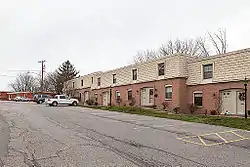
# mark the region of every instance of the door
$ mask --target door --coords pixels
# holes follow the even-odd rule
[[[237,114],[244,114],[245,112],[245,106],[244,95],[243,91],[236,91],[236,102]]]
[[[67,102],[66,96],[59,96],[59,101],[58,99],[59,104],[66,104]]]
[[[78,98],[80,103],[82,100],[82,93],[79,93],[79,94]]]
[[[85,103],[88,99],[89,101],[89,92],[87,91],[85,92],[84,93],[84,101]]]
[[[149,92],[149,98],[148,105],[152,106],[153,104],[154,106],[154,90],[155,89],[151,88],[147,90],[149,90],[148,94]]]
[[[103,101],[103,106],[108,106],[109,100],[109,92],[104,92],[102,93]]]
[[[146,95],[146,89],[144,88],[142,89],[141,90],[141,105],[144,106],[146,105],[146,100],[147,102]]]
[[[234,109],[235,100],[235,96],[233,96],[233,92],[228,90],[229,91],[223,91],[221,94],[222,104],[222,108],[221,106],[222,113],[226,113],[224,112],[228,111],[232,114],[236,114],[235,107]]]
[[[144,106],[153,106],[154,104],[154,89],[152,88],[142,88],[141,91],[141,105]]]

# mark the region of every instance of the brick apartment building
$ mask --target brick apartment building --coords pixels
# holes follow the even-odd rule
[[[245,77],[250,78],[250,49],[244,49],[225,54],[202,58],[198,58],[182,55],[174,55],[147,62],[135,64],[104,72],[98,72],[82,76],[69,81],[65,85],[64,92],[69,92],[73,96],[78,96],[81,102],[86,102],[89,98],[95,101],[100,105],[129,105],[153,107],[163,107],[162,102],[170,109],[178,108],[182,113],[190,113],[190,104],[195,104],[198,108],[196,112],[203,112],[207,111],[209,113],[213,110],[219,110],[223,113],[228,110],[233,114],[244,114],[244,85],[243,81]],[[250,109],[250,101],[248,101],[248,109]],[[250,91],[248,91],[248,97],[250,97]]]

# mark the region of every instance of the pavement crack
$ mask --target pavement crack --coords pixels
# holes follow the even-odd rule
[[[4,164],[2,159],[0,157],[0,167],[4,167]]]
[[[35,157],[34,153],[31,154],[32,157],[31,161],[33,164],[32,163],[33,166],[31,167],[40,167],[42,166],[38,163],[36,158]]]

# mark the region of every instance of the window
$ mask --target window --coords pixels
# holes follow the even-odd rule
[[[132,72],[132,76],[133,80],[137,80],[137,69],[133,69]]]
[[[101,78],[97,78],[97,83],[98,81],[97,85],[100,86],[101,84]]]
[[[75,88],[75,82],[73,82],[72,85],[73,88]]]
[[[165,89],[165,99],[170,100],[172,100],[172,86],[166,86]]]
[[[60,99],[66,99],[66,96],[59,96]]]
[[[94,101],[97,102],[98,102],[98,94],[94,94]]]
[[[116,84],[116,74],[113,74],[113,84]]]
[[[202,93],[194,93],[194,104],[199,107],[202,107],[203,105],[203,100]]]
[[[94,80],[93,77],[91,77],[91,81],[92,85]]]
[[[120,92],[118,91],[116,91],[116,99],[120,99]]]
[[[81,85],[83,88],[83,78],[81,81]]]
[[[128,100],[132,100],[132,90],[128,90]]]
[[[213,77],[213,65],[211,64],[206,64],[208,65],[203,65],[203,79],[209,79]]]
[[[160,63],[159,65],[158,63],[158,75],[160,76],[165,75],[165,64],[164,63]]]

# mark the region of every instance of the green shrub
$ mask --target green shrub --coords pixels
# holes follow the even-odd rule
[[[91,99],[87,100],[86,99],[86,103],[91,106],[92,105],[94,104],[94,101]]]

